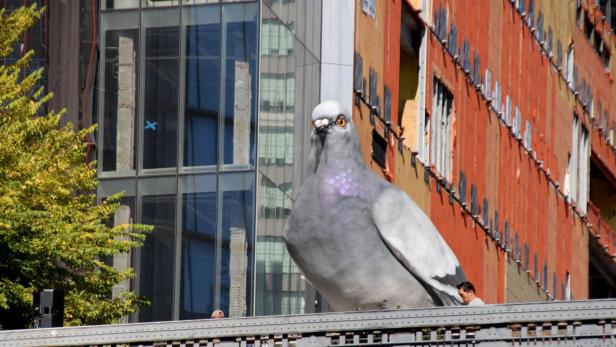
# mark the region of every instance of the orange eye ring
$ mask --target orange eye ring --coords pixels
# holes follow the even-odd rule
[[[339,127],[344,128],[346,125],[346,120],[344,116],[340,115],[337,119],[336,121],[336,125]]]

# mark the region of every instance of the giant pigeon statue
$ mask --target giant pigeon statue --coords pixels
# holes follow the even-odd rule
[[[353,310],[388,309],[451,305],[461,305],[455,286],[466,279],[457,259],[428,217],[406,194],[382,178],[372,173],[364,164],[357,136],[350,113],[338,102],[326,101],[317,106],[312,113],[314,131],[311,136],[310,173],[298,194],[284,234],[289,252],[306,277],[336,311]]]

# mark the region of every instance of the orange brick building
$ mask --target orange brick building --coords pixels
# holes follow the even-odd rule
[[[354,115],[367,162],[377,172],[404,189],[427,213],[458,256],[470,280],[475,283],[481,296],[489,303],[554,299],[616,297],[616,88],[614,81],[616,66],[612,61],[616,39],[609,16],[603,15],[611,10],[611,1],[503,0],[399,0],[375,1],[357,0],[355,8]]]

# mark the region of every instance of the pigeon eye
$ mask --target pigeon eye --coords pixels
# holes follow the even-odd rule
[[[344,128],[346,125],[346,118],[345,120],[344,116],[339,116],[336,121],[336,125],[339,127]]]

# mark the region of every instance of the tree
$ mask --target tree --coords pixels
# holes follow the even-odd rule
[[[113,196],[97,204],[94,192],[98,183],[95,163],[86,161],[87,145],[83,139],[94,131],[95,127],[74,131],[70,124],[60,127],[59,122],[65,111],[44,113],[44,105],[53,97],[38,86],[44,69],[28,74],[24,72],[34,54],[31,50],[14,62],[0,67],[0,324],[5,328],[27,327],[32,318],[32,296],[34,291],[46,288],[62,289],[65,293],[65,325],[112,323],[134,310],[144,301],[131,291],[111,296],[113,286],[135,274],[131,268],[119,272],[101,259],[141,246],[149,226],[131,224],[111,227],[107,224],[119,205],[120,194]],[[39,19],[43,11],[34,5],[8,13],[0,8],[0,57],[7,57],[23,36],[24,32]]]

